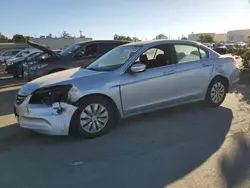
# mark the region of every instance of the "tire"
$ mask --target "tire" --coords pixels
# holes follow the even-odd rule
[[[92,138],[100,136],[108,132],[117,122],[116,114],[116,109],[112,102],[111,102],[103,97],[97,96],[96,97],[92,96],[94,97],[89,97],[81,99],[78,104],[78,108],[72,117],[70,128],[71,133],[73,133],[73,135],[88,138]],[[92,116],[91,113],[94,114],[98,114],[99,111],[99,116],[97,115]],[[98,113],[93,113],[94,111]]]
[[[226,96],[227,90],[227,86],[226,82],[222,79],[218,78],[219,79],[214,79],[210,84],[208,88],[205,101],[208,106],[211,107],[216,107],[220,106],[223,102]]]
[[[19,75],[17,70],[14,70],[13,74],[13,78],[19,78]]]

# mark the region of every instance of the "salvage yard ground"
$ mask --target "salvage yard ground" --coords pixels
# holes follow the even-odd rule
[[[200,187],[204,188],[213,187],[250,187],[250,105],[250,86],[247,82],[248,78],[241,80],[236,93],[229,94],[221,107],[213,109],[205,107],[200,103],[171,108],[148,114],[135,117],[122,121],[120,125],[108,134],[102,137],[88,140],[69,137],[53,137],[40,135],[19,127],[13,115],[12,106],[16,94],[23,82],[15,80],[3,72],[3,66],[0,70],[0,187],[7,188],[67,188],[92,187],[147,188],[168,187],[173,188]]]

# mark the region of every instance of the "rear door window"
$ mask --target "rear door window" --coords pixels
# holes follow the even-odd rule
[[[180,63],[186,63],[190,62],[199,61],[201,59],[200,54],[198,47],[189,45],[176,44],[178,45],[174,45],[175,53],[176,51],[177,62]]]

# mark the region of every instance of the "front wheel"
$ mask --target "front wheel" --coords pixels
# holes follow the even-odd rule
[[[80,136],[88,138],[92,138],[97,137],[102,135],[110,130],[110,128],[114,126],[116,122],[115,109],[113,104],[108,100],[102,97],[97,96],[95,97],[89,97],[81,100],[78,105],[79,107],[74,114],[72,118],[71,126],[71,130],[74,135]]]
[[[205,100],[208,105],[208,106],[212,107],[216,107],[221,105],[225,98],[226,97],[227,89],[226,85],[224,80],[220,79],[214,79],[210,84],[207,91],[206,98]]]

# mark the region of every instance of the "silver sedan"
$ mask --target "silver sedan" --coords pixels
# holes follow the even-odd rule
[[[76,68],[48,75],[37,79],[24,85],[19,91],[14,104],[14,111],[19,123],[21,127],[33,130],[40,133],[54,135],[67,135],[70,133],[86,137],[94,137],[99,136],[107,132],[112,126],[116,125],[119,119],[138,114],[187,103],[204,100],[207,105],[211,107],[217,107],[223,102],[228,92],[233,91],[235,85],[239,79],[239,72],[237,63],[232,57],[222,56],[205,46],[199,43],[190,41],[168,40],[158,40],[135,43],[131,43],[121,46],[115,48],[94,62],[86,68]]]

